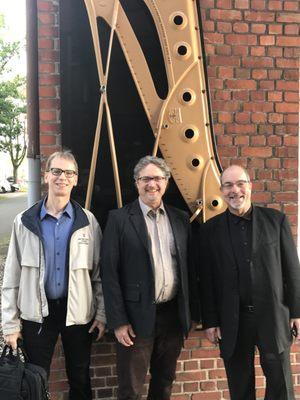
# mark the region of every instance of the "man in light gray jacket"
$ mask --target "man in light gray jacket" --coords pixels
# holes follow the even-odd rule
[[[45,198],[15,218],[4,274],[2,297],[2,327],[6,343],[16,348],[18,338],[23,337],[25,349],[31,362],[43,367],[49,375],[51,361],[58,335],[61,334],[66,363],[66,370],[70,387],[69,400],[92,400],[92,395],[89,372],[92,332],[97,330],[97,341],[102,336],[105,328],[105,312],[99,272],[99,260],[101,231],[94,215],[70,199],[72,188],[77,185],[78,167],[75,158],[68,150],[52,154],[46,163],[45,182],[48,186],[48,194]]]

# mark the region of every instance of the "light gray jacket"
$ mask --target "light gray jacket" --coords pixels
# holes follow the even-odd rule
[[[21,330],[20,321],[22,319],[42,323],[44,318],[49,314],[47,301],[44,287],[45,261],[39,221],[39,216],[42,200],[24,212],[17,215],[14,222],[4,273],[2,296],[2,327],[4,336]],[[79,204],[72,202],[75,212],[75,218],[70,237],[69,246],[69,272],[66,326],[85,324],[95,318],[104,323],[106,322],[99,267],[100,251],[100,245],[102,234],[98,222],[92,213],[82,208]]]

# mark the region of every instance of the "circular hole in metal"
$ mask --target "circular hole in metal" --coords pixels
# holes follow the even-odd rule
[[[213,207],[218,207],[219,204],[218,199],[217,201],[216,199],[211,202],[211,203]]]
[[[184,92],[182,96],[182,97],[185,103],[186,102],[190,102],[192,99],[192,94],[189,92]]]
[[[184,133],[186,138],[189,139],[194,139],[192,138],[196,135],[195,134],[194,130],[189,128],[190,129],[186,129]]]
[[[183,17],[180,15],[176,15],[175,17],[174,15],[173,21],[175,25],[179,26],[183,24]]]
[[[196,158],[194,158],[191,163],[192,163],[193,168],[194,167],[198,167],[200,164],[200,160]]]
[[[187,54],[187,50],[188,51],[186,46],[182,45],[181,44],[178,48],[178,50],[177,50],[179,55],[181,56],[185,56]]]

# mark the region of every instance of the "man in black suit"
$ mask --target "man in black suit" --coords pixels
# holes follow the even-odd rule
[[[149,365],[151,376],[147,400],[166,400],[170,399],[173,380],[175,379],[176,362],[181,350],[184,336],[187,336],[191,324],[189,304],[189,268],[188,257],[190,241],[189,219],[186,213],[163,203],[162,198],[166,190],[171,171],[163,160],[157,157],[147,156],[139,161],[134,170],[134,179],[139,195],[138,199],[122,208],[110,212],[103,239],[101,252],[102,280],[108,327],[114,331],[117,341],[118,400],[131,400],[140,398]]]
[[[201,236],[201,259],[202,280],[201,287],[203,324],[207,338],[215,344],[219,341],[221,353],[225,365],[230,393],[232,400],[255,400],[254,354],[256,345],[260,354],[260,361],[266,380],[266,389],[265,400],[287,400],[294,399],[289,357],[293,331],[298,340],[300,333],[300,269],[296,250],[286,216],[277,210],[251,205],[251,183],[247,171],[240,166],[234,165],[224,170],[221,176],[221,191],[228,208],[225,212],[213,218],[203,225]]]

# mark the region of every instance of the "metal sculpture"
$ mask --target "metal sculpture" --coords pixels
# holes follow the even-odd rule
[[[205,68],[204,69],[202,34],[199,23],[199,4],[193,0],[142,0],[151,14],[159,37],[166,70],[169,90],[166,99],[161,99],[158,95],[146,59],[130,22],[119,0],[85,0],[91,28],[100,83],[101,96],[86,201],[86,208],[90,207],[103,114],[105,108],[107,119],[107,128],[112,158],[115,185],[118,207],[122,206],[121,187],[119,177],[117,157],[114,142],[114,135],[107,95],[107,87],[113,39],[116,34],[127,62],[154,135],[152,155],[156,155],[158,148],[171,168],[173,177],[192,214],[191,220],[196,219],[204,221],[223,211],[225,207],[219,193],[219,176],[221,170],[214,145],[212,125],[209,106],[209,98]],[[97,22],[98,18],[104,19],[111,29],[105,70],[104,70]]]

